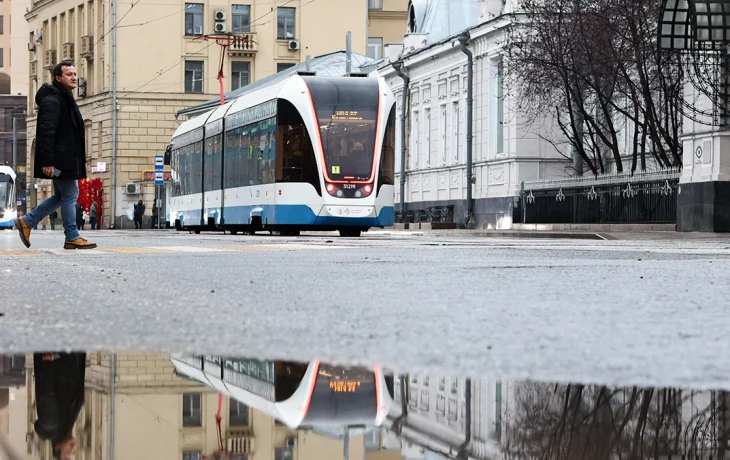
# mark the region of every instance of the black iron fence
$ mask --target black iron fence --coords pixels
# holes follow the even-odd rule
[[[677,191],[680,173],[676,170],[648,173],[631,176],[623,175],[597,178],[581,178],[576,180],[550,181],[524,184],[514,210],[513,222],[554,224],[629,223],[676,223],[677,207]]]
[[[454,205],[446,205],[444,206],[436,206],[430,207],[420,210],[406,210],[405,212],[397,211],[395,213],[395,223],[454,223]]]

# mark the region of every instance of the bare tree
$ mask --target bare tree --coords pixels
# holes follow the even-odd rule
[[[526,458],[546,460],[576,460],[580,459],[605,460],[643,460],[649,458],[670,458],[675,455],[688,460],[712,457],[722,459],[728,437],[727,416],[727,392],[704,392],[666,388],[641,388],[637,387],[615,388],[600,386],[531,383],[518,385],[514,395],[514,410],[505,419],[504,458]]]
[[[681,121],[680,102],[682,87],[679,73],[660,73],[657,49],[656,26],[660,4],[655,0],[522,0],[520,14],[516,13],[505,43],[509,84],[525,113],[535,118],[551,114],[572,151],[593,174],[605,173],[610,161],[618,172],[624,172],[623,157],[631,155],[631,173],[638,169],[645,170],[647,152],[660,167],[681,167]]]

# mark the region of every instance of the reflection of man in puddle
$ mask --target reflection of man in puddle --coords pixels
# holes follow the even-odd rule
[[[72,459],[75,454],[76,442],[73,436],[73,429],[84,402],[84,386],[86,353],[36,353],[34,357],[35,388],[37,413],[38,417],[34,425],[35,431],[42,440],[51,440],[53,451],[53,458],[63,460]]]

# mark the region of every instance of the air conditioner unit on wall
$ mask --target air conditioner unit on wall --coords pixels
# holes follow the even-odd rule
[[[290,449],[296,448],[297,444],[297,438],[292,436],[293,437],[288,437],[286,440],[286,447]]]
[[[221,33],[226,32],[226,24],[223,22],[216,22],[214,26],[214,31],[217,33]]]
[[[125,186],[125,194],[128,195],[137,195],[141,194],[141,184],[135,183],[127,183]]]
[[[288,47],[289,50],[294,51],[299,50],[300,48],[300,44],[299,40],[289,40]]]
[[[214,14],[214,20],[217,22],[226,20],[226,12],[221,10],[217,10]]]

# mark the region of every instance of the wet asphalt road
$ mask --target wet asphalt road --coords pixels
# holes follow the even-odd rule
[[[25,249],[14,231],[0,231],[0,285],[3,295],[0,322],[0,352],[66,348],[101,349],[135,349],[307,360],[314,358],[339,362],[378,363],[398,369],[438,369],[448,374],[613,384],[671,385],[730,389],[730,239],[703,239],[649,238],[611,241],[507,239],[377,232],[356,240],[316,234],[295,238],[143,231],[86,231],[82,235],[100,244],[97,251],[64,251],[61,231],[34,231],[31,249]]]

